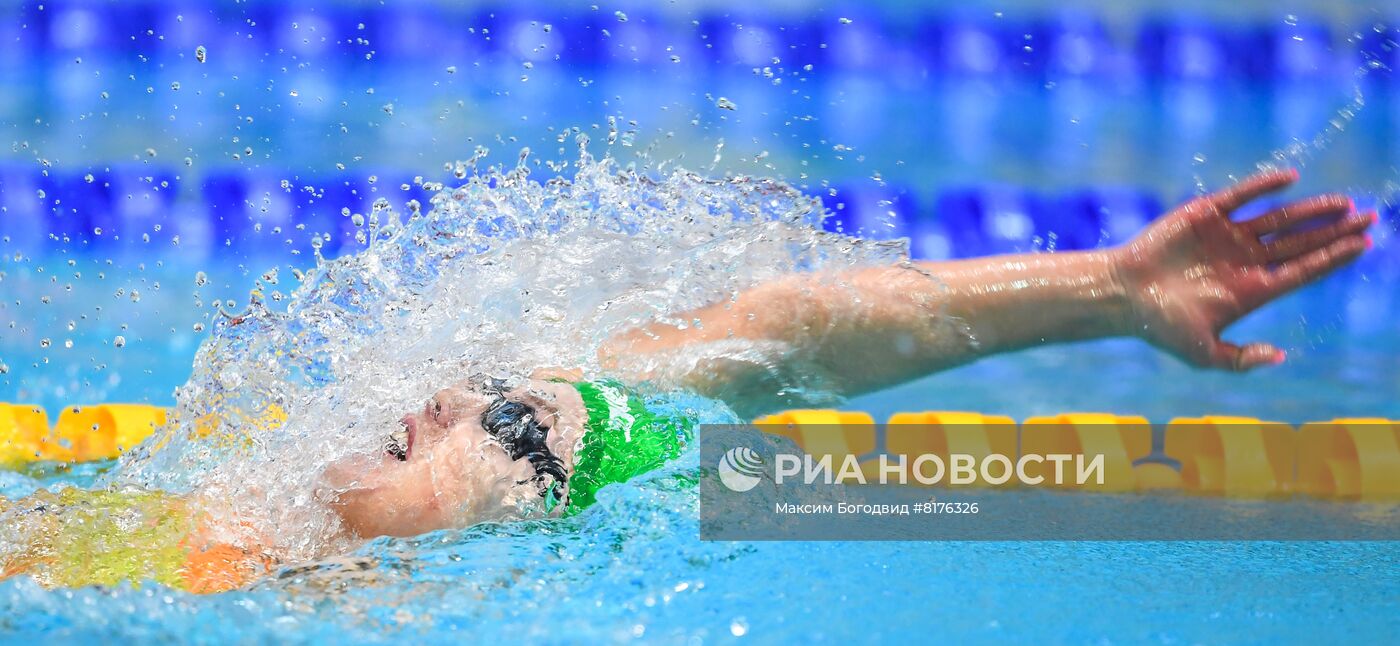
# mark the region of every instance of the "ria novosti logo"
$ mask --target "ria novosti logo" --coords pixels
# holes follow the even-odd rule
[[[745,492],[753,488],[760,482],[763,462],[761,456],[748,447],[733,447],[721,457],[718,466],[719,477],[722,483],[731,490],[737,492]]]
[[[820,455],[779,453],[774,456],[773,484],[782,486],[786,481],[797,480],[808,485],[819,482],[827,485],[872,484],[968,485],[979,481],[995,486],[1014,480],[1021,485],[1036,486],[1049,482],[1060,486],[1072,481],[1077,485],[1105,484],[1105,454],[1025,454],[1014,460],[1009,456],[994,453],[980,456],[958,453],[949,454],[946,461],[942,455],[930,453],[913,456],[882,454],[864,466],[855,455],[846,455],[838,461],[834,455]],[[722,483],[733,492],[745,492],[755,488],[762,478],[764,459],[749,447],[738,446],[730,449],[719,459],[718,470]]]

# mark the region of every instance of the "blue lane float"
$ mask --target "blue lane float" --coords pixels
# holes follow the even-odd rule
[[[988,185],[956,188],[940,193],[935,202],[935,215],[949,229],[952,251],[956,257],[963,257],[1031,251],[1036,247],[1034,237],[1035,225],[1039,211],[1045,204],[1045,199],[1019,187],[1003,185]]]
[[[1309,16],[1239,22],[1189,13],[1152,15],[1117,37],[1105,27],[1102,16],[1076,8],[1019,12],[915,11],[892,16],[877,8],[854,6],[804,15],[775,13],[738,4],[707,9],[697,20],[640,7],[629,13],[579,7],[561,11],[502,4],[465,8],[454,6],[252,2],[234,5],[188,0],[170,8],[148,3],[67,2],[54,6],[21,5],[19,22],[1,35],[9,45],[0,55],[0,65],[16,66],[43,57],[142,55],[165,60],[189,58],[200,45],[230,64],[242,56],[286,55],[311,64],[353,68],[371,60],[469,63],[490,56],[592,65],[629,60],[648,67],[669,63],[672,56],[739,70],[781,64],[793,69],[810,63],[845,69],[918,68],[943,76],[992,75],[1109,78],[1132,72],[1150,79],[1212,81],[1240,78],[1282,82],[1343,76],[1367,59],[1379,61],[1378,76],[1389,76],[1396,60],[1394,28],[1388,24],[1340,25]],[[1354,47],[1339,35],[1361,33]]]
[[[1101,78],[1122,73],[1127,62],[1114,45],[1104,24],[1097,16],[1086,12],[1066,10],[1043,20],[1046,24],[1039,31],[1044,34],[1044,42],[1036,44],[1036,50],[1043,61],[1042,66],[1046,76],[1060,78]]]
[[[922,209],[916,191],[911,185],[888,184],[883,186],[848,186],[836,188],[834,195],[829,189],[821,194],[823,205],[830,214],[823,222],[823,228],[828,231],[877,239],[910,238],[910,254],[916,258],[933,259],[949,258],[952,254],[952,247],[943,224]]]
[[[231,251],[242,257],[314,253],[335,256],[357,247],[359,234],[367,234],[377,199],[407,218],[411,202],[428,211],[435,192],[422,187],[442,178],[389,168],[311,176],[230,168],[187,179],[175,169],[134,163],[83,171],[54,171],[12,163],[0,165],[0,252],[30,256],[77,253],[116,256],[152,252],[173,244],[194,255]],[[1048,194],[1004,183],[957,186],[932,191],[893,181],[879,186],[866,180],[816,190],[829,215],[822,225],[826,230],[877,239],[909,238],[911,255],[925,260],[1032,251],[1066,251],[1099,248],[1124,243],[1164,211],[1168,203],[1144,188],[1120,185],[1086,186]],[[1377,204],[1387,224],[1374,234],[1378,248],[1390,247],[1390,229],[1400,225],[1400,213],[1394,205]],[[1396,259],[1385,253],[1368,255],[1350,272],[1389,271]],[[1249,207],[1240,217],[1255,216],[1276,202],[1265,201]],[[1176,203],[1192,196],[1184,192],[1169,202]]]
[[[1123,244],[1138,233],[1150,222],[1164,212],[1164,204],[1157,196],[1143,189],[1129,186],[1099,186],[1068,191],[1060,200],[1061,206],[1072,221],[1078,223],[1073,237],[1076,248]],[[1047,222],[1037,228],[1050,231],[1065,231]]]
[[[1339,51],[1344,51],[1333,39],[1331,30],[1327,24],[1317,19],[1292,16],[1279,24],[1261,27],[1257,36],[1259,43],[1260,61],[1252,71],[1252,76],[1275,79],[1283,82],[1296,83],[1324,80],[1328,78],[1345,78],[1354,64],[1337,55]]]
[[[1011,40],[1005,24],[992,16],[980,15],[958,15],[946,19],[932,18],[924,20],[920,30],[920,41],[925,43],[924,55],[931,72],[954,77],[988,75],[1015,70],[1006,59]]]
[[[1241,42],[1239,35],[1233,29],[1196,16],[1171,16],[1149,19],[1141,29],[1135,53],[1144,72],[1155,77],[1177,81],[1223,81],[1249,69],[1240,64],[1243,58],[1231,54]]]
[[[31,167],[14,164],[2,164],[0,168],[0,212],[4,213],[0,220],[0,240],[4,241],[10,254],[36,255],[42,252],[48,244],[47,201],[47,192],[52,190],[52,184],[47,176],[33,171]]]

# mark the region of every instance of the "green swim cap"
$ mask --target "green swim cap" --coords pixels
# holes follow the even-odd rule
[[[565,515],[574,514],[595,503],[598,490],[609,484],[623,482],[653,470],[679,455],[692,437],[693,426],[688,419],[657,415],[648,410],[642,399],[614,380],[594,380],[572,384],[582,397],[587,413],[586,428],[569,483],[569,500]]]

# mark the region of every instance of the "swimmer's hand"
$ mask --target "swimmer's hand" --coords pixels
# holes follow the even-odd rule
[[[1259,307],[1354,260],[1372,244],[1366,230],[1376,219],[1375,213],[1356,213],[1352,201],[1342,194],[1327,194],[1294,202],[1247,221],[1233,222],[1230,214],[1251,200],[1286,187],[1298,179],[1296,170],[1275,170],[1258,173],[1220,192],[1192,200],[1163,216],[1127,245],[1114,251],[1118,275],[1130,304],[1133,333],[1195,365],[1243,372],[1259,366],[1282,363],[1285,352],[1265,342],[1237,345],[1220,339],[1221,330]]]

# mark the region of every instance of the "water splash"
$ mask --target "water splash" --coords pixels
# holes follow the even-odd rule
[[[476,371],[518,376],[542,367],[578,368],[598,374],[597,347],[612,333],[712,302],[759,282],[789,272],[893,262],[908,256],[902,244],[870,243],[820,230],[821,202],[781,182],[741,176],[713,180],[684,170],[643,172],[589,156],[583,139],[572,177],[535,181],[526,167],[477,171],[473,160],[465,184],[433,196],[431,210],[402,219],[386,201],[376,204],[364,227],[366,248],[352,255],[318,262],[291,295],[268,304],[259,283],[243,313],[221,317],[199,350],[190,380],[176,392],[175,422],[125,459],[107,479],[110,483],[199,493],[211,517],[240,519],[218,536],[229,541],[278,539],[288,560],[314,558],[349,546],[332,544],[338,525],[326,506],[330,493],[317,489],[322,467],[344,457],[378,452],[395,421],[438,389]],[[751,356],[753,348],[732,348],[737,356]]]
[[[1254,164],[1255,172],[1281,168],[1305,168],[1322,157],[1335,141],[1344,135],[1350,125],[1365,108],[1368,84],[1393,73],[1383,58],[1397,46],[1394,28],[1382,23],[1373,24],[1371,36],[1356,32],[1346,39],[1348,51],[1353,51],[1362,61],[1344,81],[1345,100],[1333,110],[1326,123],[1307,138],[1295,137]],[[1195,194],[1202,196],[1212,191],[1203,168],[1208,162],[1206,154],[1197,152],[1191,159]],[[1377,193],[1386,204],[1392,203],[1397,188],[1394,180],[1388,180],[1379,191],[1354,188],[1354,192]],[[1287,13],[1283,19],[1286,25],[1297,26],[1297,17]],[[1237,181],[1243,176],[1229,175],[1228,180]],[[1315,92],[1316,88],[1309,86],[1306,91]],[[1296,92],[1304,87],[1300,85],[1293,87]]]
[[[1283,167],[1305,168],[1343,134],[1349,125],[1366,106],[1365,94],[1363,84],[1369,74],[1381,67],[1377,61],[1371,61],[1356,70],[1350,90],[1350,95],[1346,103],[1336,109],[1326,125],[1309,140],[1296,139],[1283,147],[1272,151],[1269,160],[1261,162],[1256,166],[1258,170]]]

